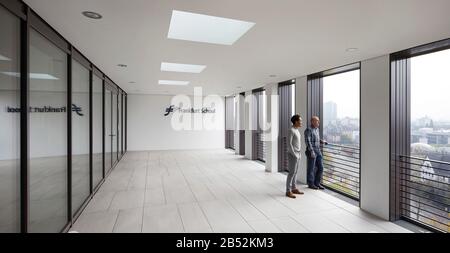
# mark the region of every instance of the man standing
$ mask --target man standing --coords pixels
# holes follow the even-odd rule
[[[286,196],[290,198],[296,198],[295,194],[303,194],[303,192],[299,191],[296,186],[298,167],[301,156],[301,138],[300,134],[299,129],[302,125],[302,120],[299,115],[295,115],[291,118],[292,126],[290,130],[287,142],[288,148],[288,166],[289,172],[287,177],[286,188]]]
[[[306,150],[305,152],[307,156],[307,183],[309,188],[314,189],[318,189],[323,190],[324,188],[321,184],[322,177],[323,171],[322,152],[321,154],[320,144],[328,144],[327,142],[320,139],[319,128],[320,124],[320,120],[317,116],[311,117],[311,126],[305,130],[304,134],[305,136]]]

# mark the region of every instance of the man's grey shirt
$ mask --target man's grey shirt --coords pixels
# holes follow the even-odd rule
[[[304,133],[306,146],[306,149],[311,152],[312,150],[315,154],[320,155],[321,155],[320,146],[320,139],[319,128],[312,128],[310,127],[306,129]]]

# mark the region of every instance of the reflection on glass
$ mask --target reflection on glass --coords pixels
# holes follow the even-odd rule
[[[56,77],[53,79],[30,79],[30,86],[30,141],[30,211],[29,232],[60,232],[67,222],[67,109],[67,55],[35,31],[31,29],[30,36],[30,72],[46,74]]]
[[[353,197],[359,198],[359,163],[360,109],[360,69],[343,73],[325,77],[323,79],[323,117],[322,121],[323,129],[323,138],[330,144],[323,147],[324,170],[323,179],[323,184]]]
[[[72,63],[72,214],[76,213],[83,203],[88,197],[90,193],[90,181],[89,158],[90,145],[89,144],[89,79],[90,71],[77,62],[73,60]]]
[[[103,100],[102,96],[103,82],[100,78],[94,75],[93,78],[93,88],[92,86],[93,94],[93,106],[92,110],[93,116],[93,121],[92,125],[93,129],[93,185],[94,189],[100,182],[103,177],[103,136],[103,129],[102,122],[103,113],[102,115],[103,105]]]
[[[405,187],[405,200],[408,204],[408,210],[404,210],[406,216],[449,233],[450,231],[450,109],[449,95],[450,91],[450,49],[433,53],[411,58],[411,143],[411,156],[416,157],[411,159],[410,170],[408,171],[403,183]]]
[[[20,24],[18,19],[1,7],[0,8],[0,47],[0,148],[0,233],[6,233],[19,232],[20,198],[20,126],[20,116],[19,112],[20,104],[20,79],[3,73],[19,73],[19,58]]]
[[[111,119],[112,115],[112,99],[111,95],[112,93],[107,87],[105,90],[105,130],[104,134],[105,142],[105,171],[107,172],[111,169],[112,165],[112,138],[111,134],[112,128],[111,130],[112,123]]]

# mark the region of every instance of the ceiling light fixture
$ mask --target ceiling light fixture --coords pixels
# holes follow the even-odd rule
[[[117,66],[120,67],[125,68],[128,66],[124,64],[118,64]]]
[[[160,85],[167,85],[184,86],[189,84],[189,82],[187,81],[182,81],[166,80],[159,80],[158,83]]]
[[[255,23],[231,19],[181,11],[173,10],[168,35],[168,39],[174,39],[198,42],[226,45],[232,45],[255,25]]]
[[[198,73],[196,74],[203,72],[203,71],[206,67],[205,65],[201,65],[185,64],[174,63],[162,62],[161,65],[161,71],[172,72],[192,73]]]
[[[98,13],[90,11],[83,11],[82,13],[85,17],[93,19],[101,19],[102,17],[103,16]]]

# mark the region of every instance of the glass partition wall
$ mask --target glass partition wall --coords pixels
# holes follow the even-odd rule
[[[20,105],[21,101],[20,92],[20,78],[18,78],[20,71],[20,19],[3,8],[0,7],[0,39],[0,104],[1,108],[0,115],[0,232],[20,232],[20,137]]]
[[[87,59],[22,2],[0,0],[0,100],[0,199],[0,232],[60,232],[67,231],[92,197],[107,175],[104,170],[110,171],[122,156],[126,147],[126,104],[126,94]],[[107,81],[109,90],[104,87]]]

